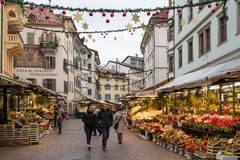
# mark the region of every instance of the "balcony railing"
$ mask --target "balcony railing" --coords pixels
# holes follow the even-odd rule
[[[41,48],[46,49],[56,49],[58,47],[58,43],[57,42],[49,41],[41,41],[39,42],[41,47]]]

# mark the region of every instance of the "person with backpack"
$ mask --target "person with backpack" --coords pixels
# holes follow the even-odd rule
[[[86,134],[86,138],[88,147],[88,150],[91,150],[91,139],[93,131],[96,126],[97,121],[97,117],[95,113],[94,115],[94,108],[92,106],[88,106],[86,114],[85,113],[82,119],[82,120],[84,124],[84,129]]]

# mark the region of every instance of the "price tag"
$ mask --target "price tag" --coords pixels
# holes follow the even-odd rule
[[[233,141],[233,139],[229,139],[228,142],[228,144],[231,144]]]

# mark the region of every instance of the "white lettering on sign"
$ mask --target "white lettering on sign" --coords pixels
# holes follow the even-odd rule
[[[22,72],[29,73],[30,73],[30,76],[47,76],[56,77],[57,75],[57,73],[55,73],[51,70],[47,69],[22,69],[18,68],[20,69],[16,69],[16,72],[20,72],[24,73]]]

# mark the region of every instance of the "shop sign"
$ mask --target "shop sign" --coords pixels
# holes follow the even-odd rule
[[[48,77],[56,77],[57,75],[57,73],[55,73],[51,70],[47,69],[16,69],[16,72],[19,73],[30,73],[28,74],[32,77],[36,76],[37,77],[41,76],[43,77],[47,76]]]

